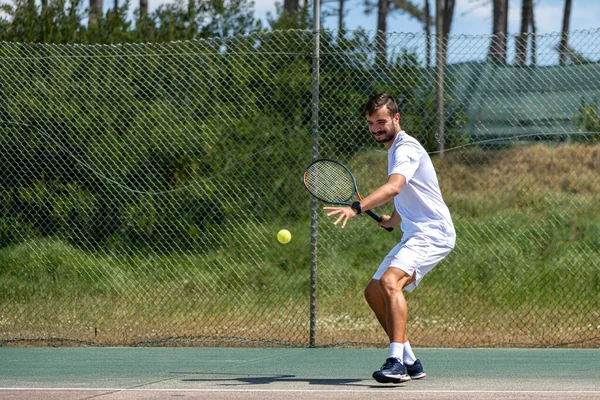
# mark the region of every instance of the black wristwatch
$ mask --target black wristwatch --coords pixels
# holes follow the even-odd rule
[[[351,208],[355,210],[357,214],[358,215],[362,213],[362,210],[361,205],[359,201],[358,201],[351,203]]]

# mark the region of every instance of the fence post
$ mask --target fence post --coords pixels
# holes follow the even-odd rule
[[[319,111],[319,75],[320,27],[320,0],[314,0],[314,41],[312,67],[312,104],[311,135],[312,139],[311,154],[313,161],[319,157],[318,141]],[[311,237],[310,244],[311,257],[310,266],[310,331],[309,346],[314,348],[316,341],[316,329],[317,321],[316,314],[317,302],[316,298],[317,284],[317,263],[318,259],[317,250],[318,216],[319,208],[316,200],[313,196],[311,199],[311,213],[310,220],[311,228],[310,233]]]
[[[444,143],[445,139],[444,130],[444,82],[445,64],[446,58],[445,53],[443,23],[444,14],[443,13],[441,0],[436,0],[436,61],[437,83],[436,93],[437,105],[437,141],[439,156],[442,157],[444,153]]]

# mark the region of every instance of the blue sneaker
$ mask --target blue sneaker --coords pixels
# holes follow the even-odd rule
[[[399,359],[390,357],[386,359],[386,361],[379,371],[375,371],[372,376],[377,382],[382,383],[400,383],[412,380],[406,369]]]
[[[425,378],[426,374],[423,369],[421,362],[418,358],[414,363],[413,365],[405,365],[407,372],[411,378],[412,379],[420,379]]]

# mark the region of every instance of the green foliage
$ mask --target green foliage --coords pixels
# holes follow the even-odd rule
[[[265,224],[280,215],[293,222],[308,215],[307,199],[292,202],[288,199],[299,197],[297,179],[289,176],[310,162],[310,135],[312,127],[312,49],[314,37],[310,31],[292,30],[275,34],[258,34],[222,39],[205,39],[154,45],[88,46],[0,45],[0,57],[8,55],[0,66],[0,75],[8,77],[9,85],[0,86],[0,92],[8,101],[0,107],[0,146],[13,151],[0,153],[0,183],[8,200],[2,224],[15,227],[15,232],[3,228],[2,241],[5,245],[34,236],[61,236],[77,247],[95,249],[109,247],[135,250],[144,247],[165,251],[198,247],[209,249],[216,244],[201,240],[215,229],[239,218]],[[407,100],[402,114],[407,131],[416,127],[426,147],[435,146],[432,122],[419,106],[426,79],[413,54],[404,52],[383,69],[373,64],[374,54],[364,51],[372,40],[362,31],[340,42],[329,33],[322,34],[321,93],[319,138],[343,158],[352,158],[356,152],[373,143],[365,126],[362,104],[374,91],[389,90]],[[181,11],[171,27],[183,27],[197,19],[201,9],[195,9],[193,18]],[[99,41],[131,40],[124,25],[110,34]],[[293,47],[294,52],[280,52]],[[107,32],[99,23],[97,29]]]
[[[96,44],[116,44],[138,42],[164,42],[212,37],[216,36],[224,37],[262,30],[261,21],[254,19],[253,3],[247,0],[201,0],[188,2],[181,0],[160,6],[149,15],[140,16],[138,9],[134,13],[137,17],[135,22],[127,19],[130,7],[129,1],[99,17],[97,21],[84,25],[85,13],[83,9],[87,5],[78,0],[68,2],[64,0],[49,0],[48,5],[44,8],[29,0],[13,0],[13,4],[2,4],[0,10],[9,17],[0,19],[0,41],[27,43]]]
[[[584,99],[582,99],[580,108],[573,118],[573,122],[577,127],[579,131],[584,133],[585,135],[583,140],[588,141],[593,141],[595,142],[600,140],[600,108],[597,101],[588,104]]]
[[[7,200],[2,222],[16,231],[2,228],[2,244],[6,245],[36,236],[59,235],[80,248],[98,249],[106,246],[134,250],[146,246],[161,251],[212,246],[204,238],[218,227],[241,215],[262,221],[276,209],[293,221],[304,208],[301,204],[290,204],[289,195],[297,190],[296,182],[286,176],[290,170],[308,162],[307,124],[304,120],[305,108],[292,100],[303,96],[309,100],[306,75],[290,81],[288,67],[302,68],[303,59],[270,60],[262,58],[254,37],[229,42],[226,50],[212,41],[177,43],[162,46],[129,48],[145,58],[142,64],[137,57],[121,57],[120,47],[83,47],[82,52],[93,57],[65,58],[50,55],[48,46],[4,46],[2,50],[18,55],[0,67],[10,77],[11,86],[0,87],[8,101],[2,108],[3,119],[0,123],[0,146],[13,151],[0,153],[0,182]],[[240,203],[240,190],[256,193],[256,200],[243,195],[245,203]],[[174,63],[170,51],[184,53]],[[200,69],[198,63],[214,66]],[[270,46],[268,38],[260,45]]]
[[[0,20],[0,41],[31,43],[73,43],[82,38],[82,21],[84,17],[82,10],[82,3],[78,0],[67,2],[63,0],[50,0],[44,9],[29,0],[14,0],[12,5],[5,3],[2,7],[2,11],[7,14],[9,18]]]
[[[282,3],[275,2],[276,11],[275,16],[267,12],[267,20],[272,30],[308,29],[313,26],[311,4],[308,2],[304,2],[299,5],[298,12],[292,15],[284,11]]]

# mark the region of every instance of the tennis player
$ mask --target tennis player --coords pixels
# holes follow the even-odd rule
[[[379,94],[369,99],[365,107],[366,116],[370,132],[378,143],[382,143],[388,151],[388,181],[359,202],[353,203],[351,207],[324,207],[329,216],[337,216],[335,224],[342,222],[342,229],[347,221],[367,210],[381,205],[393,199],[394,207],[393,215],[382,215],[382,221],[378,224],[383,228],[400,226],[403,234],[400,242],[388,253],[365,289],[365,298],[388,336],[390,343],[390,353],[382,367],[373,373],[373,378],[380,383],[398,383],[426,377],[421,361],[416,358],[408,340],[406,331],[408,312],[407,304],[403,291],[411,292],[429,271],[454,249],[456,235],[449,210],[442,197],[435,170],[428,154],[419,142],[401,129],[398,105],[390,94]]]

